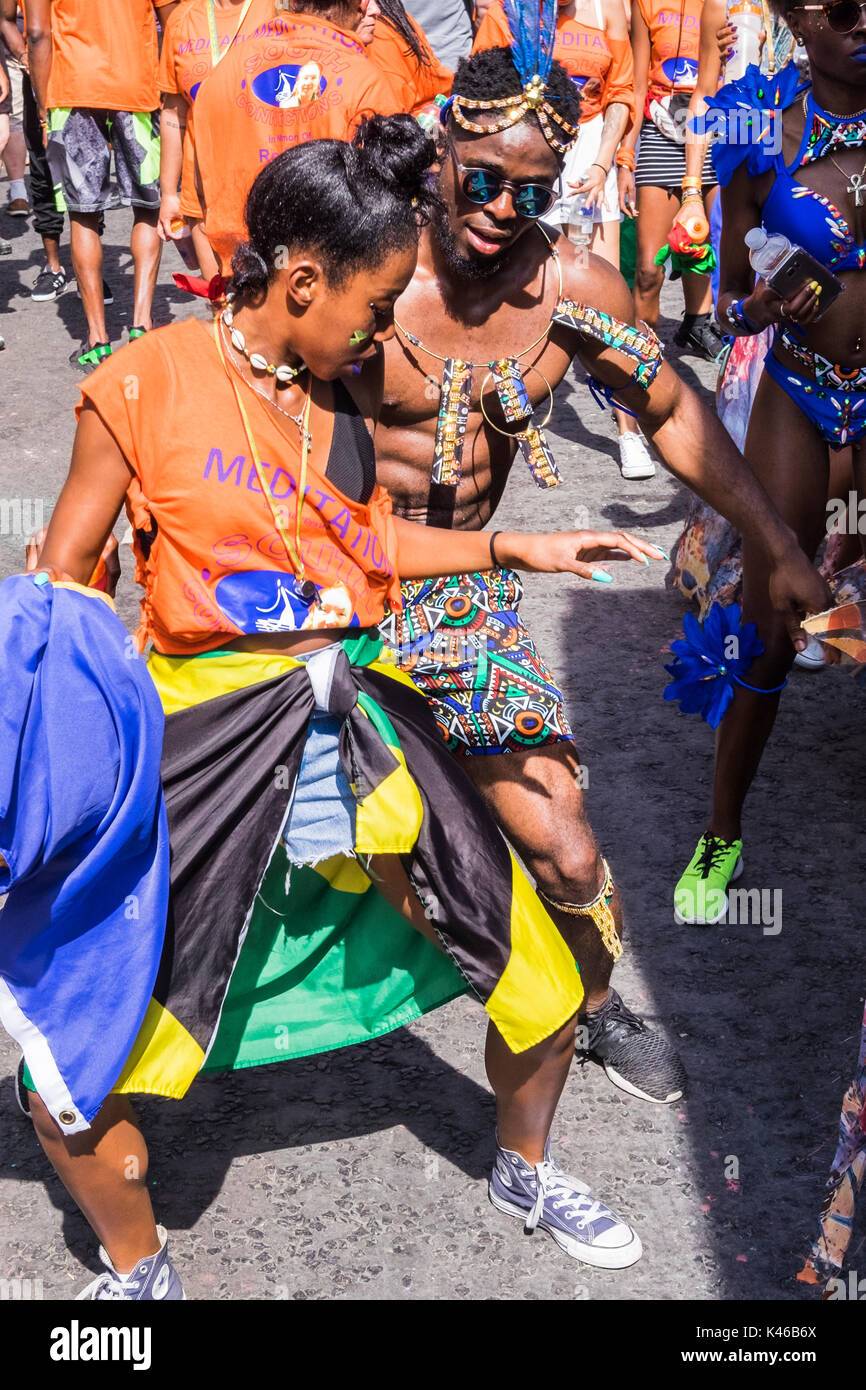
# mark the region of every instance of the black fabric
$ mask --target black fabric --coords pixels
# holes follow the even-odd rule
[[[374,445],[363,417],[345,385],[337,379],[334,384],[334,424],[332,441],[326,476],[345,496],[364,505],[370,501],[376,482],[376,465]]]
[[[53,180],[47,162],[37,106],[30,79],[25,72],[23,76],[23,129],[29,157],[30,186],[34,228],[41,237],[52,238],[59,241],[64,226],[64,215],[57,211],[54,195]]]
[[[298,773],[315,697],[305,671],[299,667],[280,677],[196,705],[166,718],[162,775],[171,846],[171,896],[164,952],[153,995],[205,1049],[212,1037],[252,903],[280,831]],[[344,719],[340,737],[340,759],[362,796],[377,788],[398,763],[356,701],[361,690],[390,718],[424,805],[423,824],[413,851],[401,857],[407,873],[446,952],[478,998],[487,1001],[501,977],[511,955],[512,868],[509,852],[479,793],[447,749],[428,704],[421,694],[382,672],[351,665],[343,652],[335,668],[330,704]]]

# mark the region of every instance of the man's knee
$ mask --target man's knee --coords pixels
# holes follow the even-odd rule
[[[578,835],[566,845],[551,848],[527,859],[527,866],[542,893],[556,903],[583,903],[592,899],[600,887],[602,876],[602,859],[591,834]]]

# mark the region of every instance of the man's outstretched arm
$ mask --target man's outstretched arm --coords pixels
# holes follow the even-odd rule
[[[784,616],[792,639],[800,650],[808,641],[798,622],[805,613],[822,611],[833,603],[829,591],[800,547],[798,540],[714,413],[668,364],[662,362],[647,390],[632,381],[636,361],[621,351],[580,332],[576,355],[593,378],[616,393],[617,401],[633,412],[669,470],[737,528],[742,535],[760,544],[774,562],[769,591],[774,605]],[[628,325],[634,324],[632,299],[625,282],[616,270],[594,256],[586,269],[569,263],[569,247],[562,256],[568,295]]]

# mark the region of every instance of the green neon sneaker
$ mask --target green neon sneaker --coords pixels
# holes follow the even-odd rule
[[[730,883],[743,873],[742,841],[738,839],[730,842],[706,833],[701,837],[690,863],[677,884],[674,895],[675,919],[678,924],[713,925],[723,920],[728,910],[727,890]]]
[[[112,354],[112,348],[109,342],[101,342],[91,345],[86,338],[80,348],[74,351],[69,358],[69,363],[83,372],[88,373],[95,369],[103,361]]]

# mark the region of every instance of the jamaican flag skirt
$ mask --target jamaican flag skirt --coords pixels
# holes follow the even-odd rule
[[[552,1034],[578,1010],[583,994],[574,960],[457,761],[451,757],[424,698],[395,666],[381,659],[381,639],[365,633],[336,647],[325,682],[295,658],[220,651],[186,659],[152,654],[149,667],[167,713],[162,770],[171,845],[171,894],[165,946],[154,991],[139,1037],[113,1090],[181,1097],[201,1069],[223,1070],[286,1060],[370,1039],[404,1024],[467,990],[479,998],[514,1053],[525,1050]],[[339,721],[339,761],[353,799],[353,848],[301,867],[292,862],[283,837],[311,721],[318,710]],[[398,854],[443,950],[412,929],[381,897],[360,865],[365,855]]]

